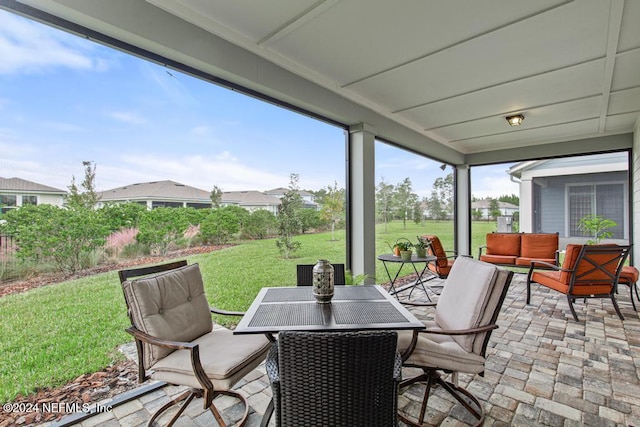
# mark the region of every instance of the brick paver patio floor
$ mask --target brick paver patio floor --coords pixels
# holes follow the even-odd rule
[[[626,320],[620,321],[609,300],[577,301],[575,305],[580,321],[573,321],[564,295],[533,284],[531,305],[525,305],[525,274],[516,274],[498,320],[500,328],[494,331],[487,351],[488,359],[484,377],[460,375],[460,384],[468,387],[483,403],[486,415],[485,426],[640,426],[640,316],[632,309],[627,288],[621,286],[618,301]],[[131,427],[145,425],[151,413],[170,397],[180,392],[182,388],[167,386],[117,406],[110,412],[100,413],[76,424],[60,423],[65,425]],[[247,426],[258,426],[272,393],[262,364],[235,387],[248,396],[252,412]],[[463,425],[464,418],[440,389],[429,401],[429,414],[437,424],[450,414],[445,424],[449,426]],[[209,411],[203,411],[200,401],[194,401],[175,425],[217,425]],[[424,385],[415,385],[400,391],[399,407],[410,415],[418,411]],[[237,419],[241,410],[234,400],[224,396],[215,402],[229,420]],[[429,318],[432,308],[410,308],[420,318]],[[413,298],[423,299],[424,295],[415,290]],[[134,346],[125,346],[124,351],[135,352]]]

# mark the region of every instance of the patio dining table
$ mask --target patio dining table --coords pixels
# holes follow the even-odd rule
[[[335,286],[334,295],[330,303],[317,303],[313,294],[313,288],[308,286],[294,287],[263,287],[233,332],[239,334],[264,333],[270,340],[275,342],[274,334],[283,331],[316,331],[320,332],[343,331],[390,330],[419,330],[425,328],[424,324],[411,313],[394,297],[379,285],[361,285],[357,286]],[[267,426],[274,410],[274,402],[272,398],[262,419],[261,427]]]
[[[286,330],[305,331],[344,331],[424,329],[424,324],[420,321],[392,296],[379,285],[361,285],[357,286],[335,286],[334,295],[330,303],[317,303],[313,295],[313,287],[270,287],[262,288],[236,328],[233,334],[264,333],[273,340],[273,334]]]

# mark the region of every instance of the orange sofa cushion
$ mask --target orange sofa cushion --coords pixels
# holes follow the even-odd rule
[[[638,280],[639,276],[639,272],[637,268],[632,266],[624,266],[622,269],[620,276],[619,282],[622,283],[636,283]]]
[[[508,264],[515,265],[517,257],[516,256],[502,255],[481,255],[480,260],[486,262],[497,264]]]
[[[558,271],[537,271],[537,270],[532,273],[531,279],[532,281],[550,288],[565,294],[569,293],[569,282],[561,279],[561,276],[566,273]],[[607,294],[611,292],[611,285],[607,284],[602,285],[576,285],[573,289],[572,295],[584,295]]]
[[[493,255],[517,257],[520,256],[520,250],[521,234],[515,233],[490,233],[486,235],[486,255]],[[515,259],[514,261],[510,263],[515,263]]]
[[[534,260],[551,260],[550,263],[555,263],[555,254],[558,249],[559,241],[559,235],[555,233],[542,234],[538,233],[525,233],[521,235],[521,250],[520,257],[527,258]]]

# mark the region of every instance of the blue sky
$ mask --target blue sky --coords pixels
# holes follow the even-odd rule
[[[133,183],[169,179],[206,190],[216,185],[226,191],[245,190],[264,190],[288,186],[291,172],[299,175],[301,188],[316,190],[336,183],[344,187],[344,135],[341,129],[269,104],[25,19],[0,10],[0,162],[0,176],[21,178],[64,189],[70,184],[73,174],[79,182],[83,177],[82,161],[93,161],[97,165],[96,184],[99,191]],[[410,176],[415,193],[428,197],[434,179],[447,173],[439,169],[439,163],[377,142],[376,149],[376,176],[393,185]],[[517,193],[517,186],[510,182],[505,172],[508,164],[473,169],[472,181],[473,193],[479,197]]]

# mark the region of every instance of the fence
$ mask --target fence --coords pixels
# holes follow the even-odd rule
[[[12,269],[13,265],[15,261],[14,255],[16,248],[14,240],[12,236],[8,235],[0,234],[0,281],[3,281],[6,277],[5,273]]]

